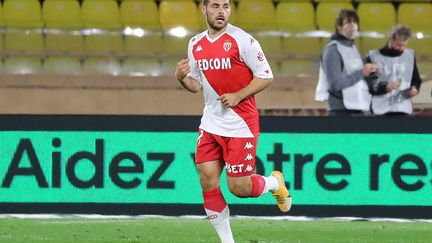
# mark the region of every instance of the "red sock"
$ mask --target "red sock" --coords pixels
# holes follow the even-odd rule
[[[262,195],[264,191],[265,187],[265,182],[264,178],[260,175],[256,174],[253,174],[251,177],[252,188],[251,197],[258,197]]]
[[[204,208],[221,213],[223,210],[227,205],[225,200],[219,187],[217,188],[210,191],[204,192],[203,191],[204,204]]]

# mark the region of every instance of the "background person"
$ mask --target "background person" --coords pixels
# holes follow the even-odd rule
[[[411,97],[418,95],[422,81],[418,72],[414,50],[406,48],[411,36],[411,31],[409,27],[402,25],[397,25],[392,30],[389,36],[388,41],[384,47],[378,50],[371,50],[365,62],[378,64],[377,76],[368,79],[369,89],[372,96],[372,110],[375,115],[403,115],[412,114],[413,109]]]
[[[206,213],[222,242],[234,242],[229,222],[229,209],[220,189],[220,176],[224,167],[227,175],[228,186],[231,193],[239,197],[258,197],[271,190],[281,211],[286,212],[291,208],[291,199],[280,172],[274,171],[271,176],[265,177],[254,173],[255,169],[255,157],[259,131],[259,117],[255,102],[254,95],[263,90],[272,82],[273,77],[271,69],[265,56],[258,42],[250,35],[241,29],[228,23],[231,11],[230,0],[204,0],[202,10],[207,22],[208,29],[192,38],[189,43],[188,50],[188,58],[180,61],[177,65],[175,75],[177,79],[184,88],[193,93],[203,90],[205,103],[198,136],[195,161],[199,174]]]
[[[376,71],[377,66],[374,64],[369,64],[363,65],[363,61],[359,52],[355,45],[354,40],[358,30],[359,18],[356,12],[352,10],[344,10],[340,11],[335,23],[336,31],[325,48],[321,58],[319,80],[315,100],[323,101],[328,99],[328,115],[363,115],[363,111],[370,111],[370,106],[371,96],[369,93],[367,84],[364,80],[365,77]]]

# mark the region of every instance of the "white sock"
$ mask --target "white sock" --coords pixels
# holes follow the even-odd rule
[[[230,214],[228,206],[227,205],[221,213],[215,211],[209,210],[205,208],[206,213],[211,223],[215,229],[222,243],[233,243],[235,242],[233,238],[232,232],[230,227],[229,218]]]
[[[279,182],[275,177],[271,176],[265,177],[263,175],[263,177],[265,181],[265,188],[263,194],[269,191],[275,191],[279,189]]]

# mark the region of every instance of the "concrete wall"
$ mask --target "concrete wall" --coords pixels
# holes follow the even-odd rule
[[[194,94],[182,89],[174,77],[169,76],[155,77],[140,77],[118,76],[92,75],[39,75],[1,75],[0,80],[0,114],[141,114],[162,115],[166,114],[173,115],[197,115],[201,114],[203,106],[202,92]],[[313,101],[316,77],[304,77],[304,78],[284,76],[285,77],[276,77],[272,85],[267,89],[256,96],[258,107],[262,109],[275,109],[295,107],[322,107],[326,105]]]

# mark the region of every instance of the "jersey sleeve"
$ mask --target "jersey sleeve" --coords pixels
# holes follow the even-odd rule
[[[240,43],[240,57],[251,70],[254,76],[257,77],[266,79],[273,78],[273,74],[270,66],[258,41],[249,35],[244,37]]]
[[[202,83],[200,71],[196,64],[195,58],[193,54],[193,48],[194,42],[192,41],[193,39],[190,42],[189,40],[188,51],[188,55],[189,61],[190,71],[187,76],[192,78],[196,80],[202,85]]]

